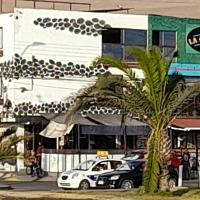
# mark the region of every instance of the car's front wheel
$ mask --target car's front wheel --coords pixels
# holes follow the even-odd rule
[[[170,190],[176,187],[177,185],[177,180],[174,178],[170,178],[168,181],[169,188]]]
[[[130,189],[134,188],[134,186],[133,181],[126,179],[128,180],[123,180],[121,184],[121,188],[126,190],[130,190]]]
[[[88,181],[86,180],[82,180],[79,186],[79,189],[84,190],[86,190],[90,188],[90,185]]]

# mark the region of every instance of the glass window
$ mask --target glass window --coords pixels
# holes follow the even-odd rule
[[[160,37],[162,41],[161,44],[163,46],[170,46],[175,47],[176,45],[176,34],[175,32],[171,32],[167,31],[165,32],[161,32],[162,36]]]
[[[133,30],[127,29],[129,30],[124,30],[124,43],[127,45],[142,46],[146,46],[147,42],[147,32],[144,30]]]
[[[74,169],[77,170],[87,170],[96,162],[93,160],[87,160],[89,161],[85,161],[77,165]]]
[[[123,49],[122,45],[118,44],[114,44],[107,43],[103,44],[103,54],[110,54],[121,59],[123,58]]]
[[[175,48],[173,47],[164,47],[163,46],[162,51],[164,55],[164,57],[171,57],[174,52]]]
[[[176,49],[176,32],[174,31],[163,31],[153,30],[152,35],[152,45],[159,47],[161,51],[162,51],[165,58],[170,58]]]
[[[102,31],[102,42],[105,43],[109,43],[120,44],[121,42],[121,30],[119,29],[107,29],[109,30]]]
[[[103,53],[102,51],[103,55],[108,54],[110,54],[121,59],[129,61],[133,61],[135,59],[128,55],[128,49],[130,49],[138,47],[142,48],[146,48],[147,44],[147,31],[145,30],[124,29],[107,29],[109,30],[102,31]]]

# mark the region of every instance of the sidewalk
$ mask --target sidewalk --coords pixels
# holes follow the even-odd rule
[[[57,181],[58,174],[56,173],[51,173],[53,172],[48,173],[48,175],[42,178],[38,178],[37,176],[32,177],[31,175],[27,175],[24,173],[8,172],[0,172],[0,179],[2,183],[4,181],[9,182],[7,181],[15,182],[16,181],[27,182],[40,181],[55,182]]]

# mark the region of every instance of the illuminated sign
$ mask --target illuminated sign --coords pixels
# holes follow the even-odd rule
[[[200,52],[200,27],[199,27],[197,28],[196,28],[190,31],[187,36],[187,42],[191,48],[195,50]]]

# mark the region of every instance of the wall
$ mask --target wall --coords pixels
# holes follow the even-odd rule
[[[11,14],[1,14],[0,17],[0,27],[4,28],[3,29],[3,57],[0,57],[0,62],[2,62],[11,59],[14,53],[14,14],[10,13]]]
[[[49,172],[62,172],[68,170],[70,170],[77,166],[80,163],[88,160],[92,160],[97,159],[97,155],[95,154],[56,154],[51,154],[43,153],[42,156],[42,169]],[[120,158],[124,157],[124,154],[109,154],[109,158],[118,159],[122,159]]]
[[[141,15],[128,15],[82,12],[77,12],[46,10],[21,9],[16,9],[14,19],[15,36],[14,39],[14,53],[12,62],[4,66],[4,76],[6,79],[4,82],[8,89],[8,97],[11,101],[15,114],[19,115],[45,112],[54,112],[59,111],[60,107],[63,112],[70,106],[62,106],[61,102],[65,101],[67,97],[72,96],[82,88],[94,83],[95,79],[97,75],[106,73],[109,69],[102,67],[91,68],[91,64],[94,59],[102,54],[102,41],[101,30],[111,27],[116,28],[126,28],[147,30],[148,26],[148,17]],[[117,70],[110,69],[114,74],[119,73]],[[54,104],[56,109],[51,109]],[[141,72],[138,70],[140,76],[142,76]],[[9,70],[6,69],[9,64]]]
[[[200,26],[200,19],[179,18],[172,17],[158,16],[149,16],[149,46],[151,46],[152,42],[152,30],[159,30],[172,31],[176,31],[177,33],[177,49],[179,53],[178,59],[177,62],[180,63],[195,64],[199,63],[200,57],[200,52],[197,52],[193,54],[189,53],[186,52],[186,37],[187,37],[186,33],[186,29],[187,25],[192,25],[190,24],[196,25],[196,27]]]
[[[198,65],[200,60],[200,52],[196,51],[191,52],[187,49],[191,49],[188,45],[186,40],[189,26],[194,27],[199,27],[200,25],[200,21],[199,19],[179,18],[172,17],[158,16],[149,16],[149,34],[148,32],[149,38],[149,47],[153,46],[152,45],[152,30],[177,31],[177,46],[178,54],[177,63],[173,63],[171,69],[170,73],[177,71],[181,73],[185,76],[199,76],[200,65]]]

